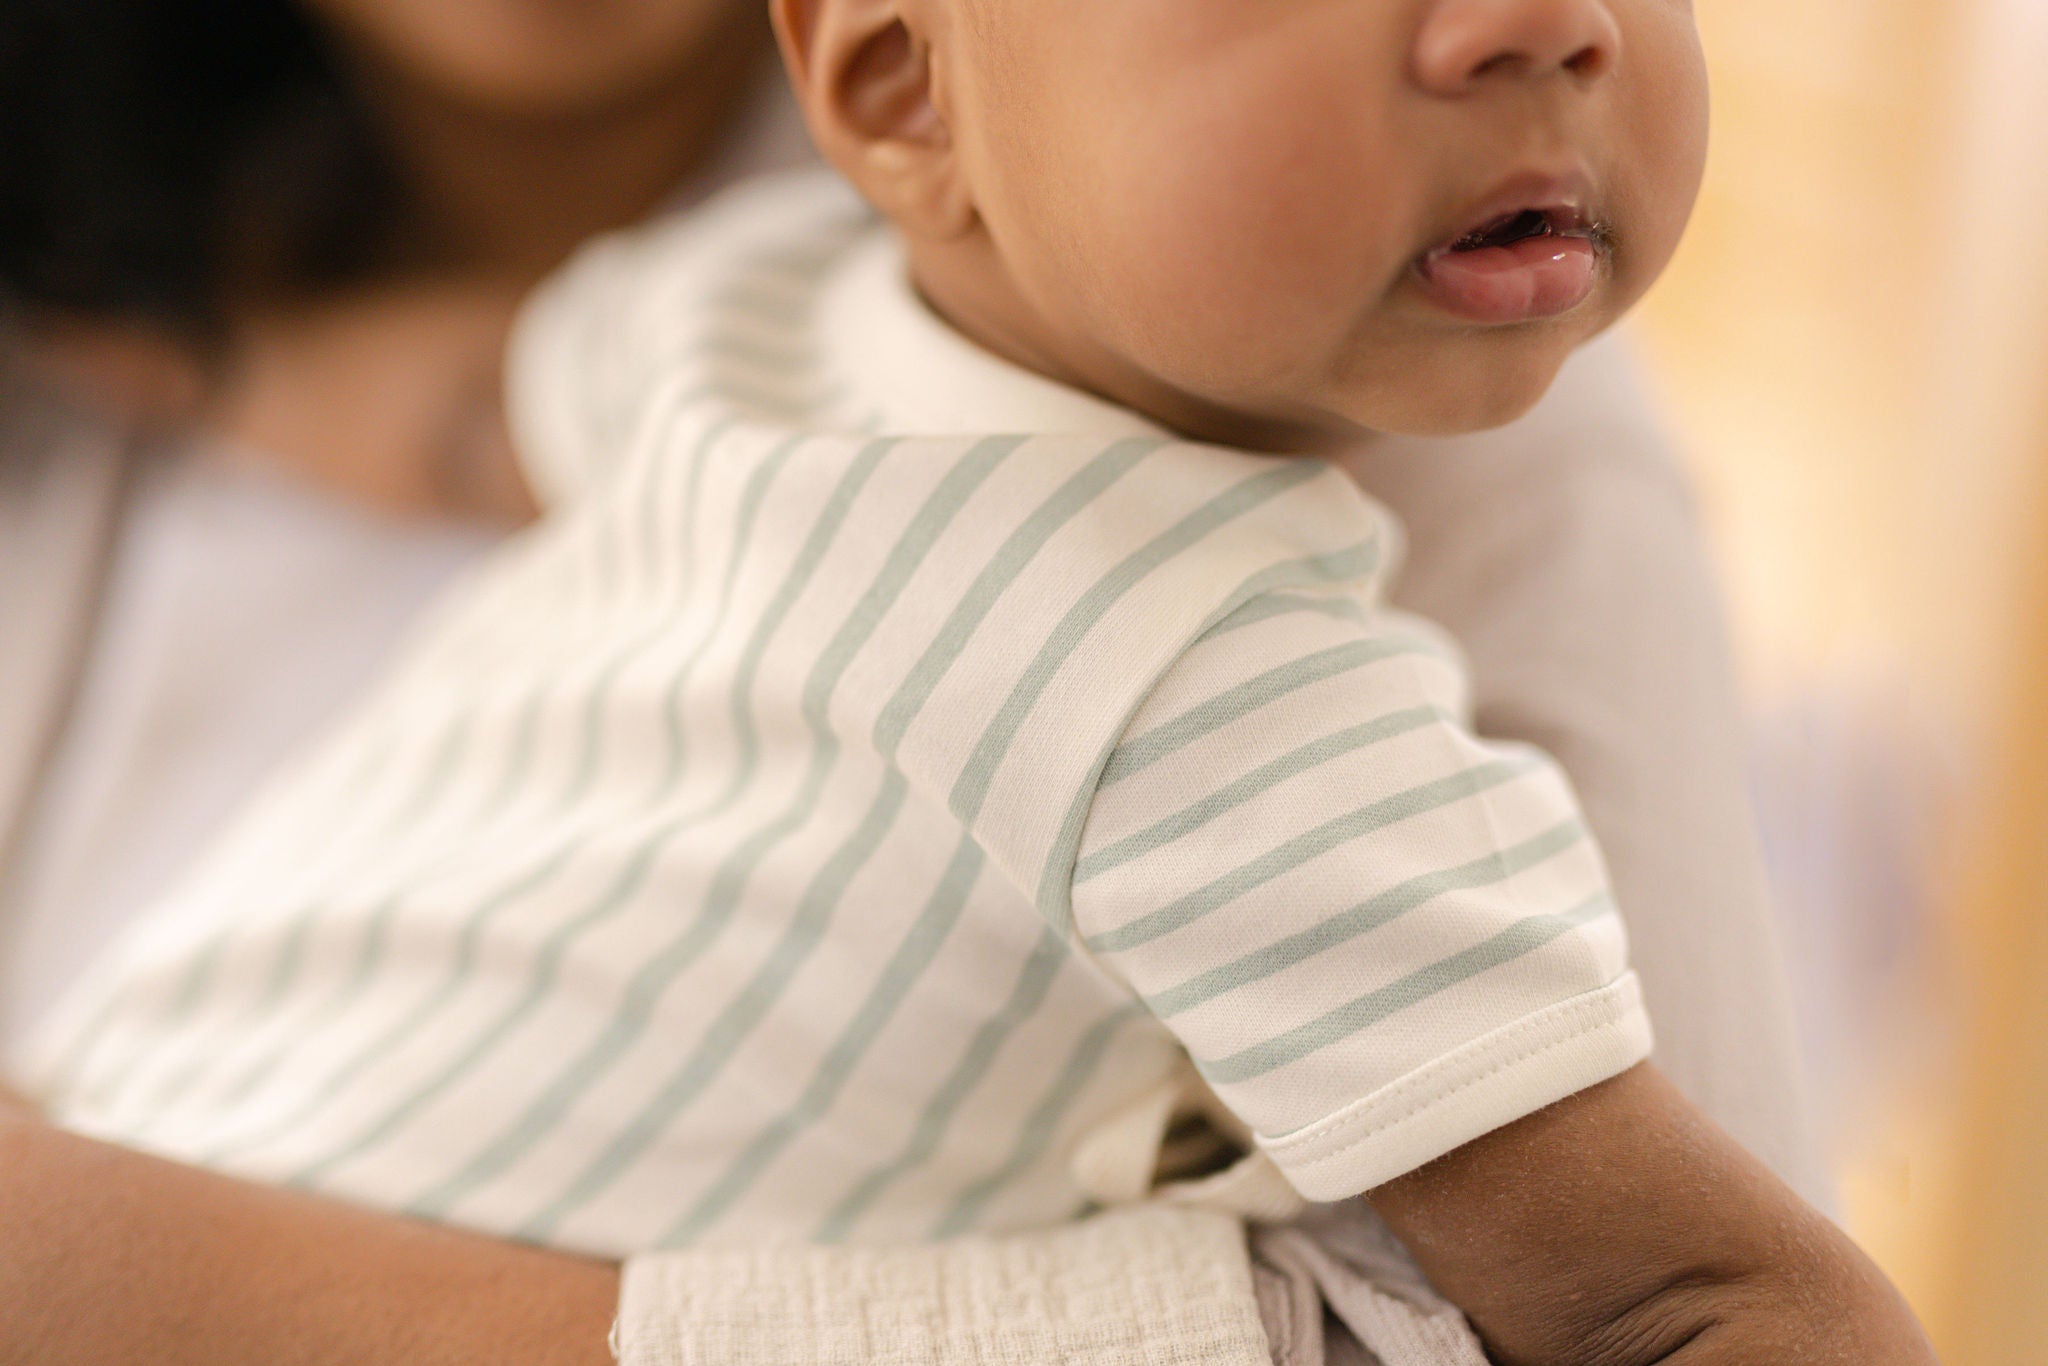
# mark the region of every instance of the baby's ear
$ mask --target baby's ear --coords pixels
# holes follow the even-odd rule
[[[823,154],[879,210],[911,235],[943,238],[961,235],[976,219],[934,79],[934,55],[914,0],[772,0],[772,15],[784,61],[811,133]]]

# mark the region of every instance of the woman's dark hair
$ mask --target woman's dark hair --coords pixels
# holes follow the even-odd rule
[[[219,336],[227,295],[240,288],[314,290],[345,281],[377,264],[395,200],[396,181],[329,40],[291,0],[0,0],[0,291],[19,308],[147,323],[204,343]]]

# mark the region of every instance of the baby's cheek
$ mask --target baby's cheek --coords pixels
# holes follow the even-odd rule
[[[1630,227],[1623,264],[1627,269],[1624,302],[1633,302],[1663,270],[1674,253],[1690,217],[1704,174],[1707,142],[1707,106],[1704,67],[1690,29],[1656,34],[1663,44],[1655,64],[1646,63],[1659,79],[1639,81],[1631,95],[1632,111],[1622,193]]]
[[[1380,290],[1389,259],[1401,253],[1368,187],[1375,169],[1356,138],[1337,135],[1329,124],[1289,118],[1277,129],[1225,106],[1179,112],[1181,120],[1159,119],[1150,148],[1126,142],[1112,174],[1124,178],[1126,193],[1105,199],[1099,289],[1115,299],[1125,343],[1160,377],[1213,397],[1251,397],[1293,387],[1342,345]],[[1274,123],[1282,102],[1266,101],[1264,123]]]

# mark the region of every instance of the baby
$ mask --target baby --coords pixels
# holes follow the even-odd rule
[[[1204,1104],[1252,1155],[1173,1185],[1172,1195],[1265,1215],[1365,1192],[1503,1362],[1927,1362],[1913,1321],[1854,1248],[1684,1104],[1647,1066],[1648,1028],[1598,856],[1552,763],[1471,734],[1459,666],[1434,631],[1381,605],[1398,547],[1390,520],[1315,455],[1378,430],[1455,432],[1506,421],[1536,401],[1568,353],[1639,297],[1675,248],[1703,162],[1704,84],[1688,6],[1652,0],[776,0],[781,44],[816,141],[886,224],[829,178],[774,181],[587,257],[532,307],[513,357],[515,424],[549,519],[448,604],[353,726],[274,788],[193,881],[76,994],[38,1051],[37,1083],[59,1117],[87,1131],[231,1171],[603,1256],[706,1241],[905,1240],[1054,1223],[1147,1192],[1174,1112]]]

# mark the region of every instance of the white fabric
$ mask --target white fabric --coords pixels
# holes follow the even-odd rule
[[[1009,1238],[969,1237],[933,1247],[836,1249],[786,1248],[686,1250],[633,1260],[626,1268],[613,1347],[623,1366],[1205,1366],[1487,1366],[1483,1348],[1461,1314],[1432,1290],[1382,1225],[1363,1206],[1328,1212],[1305,1225],[1253,1231],[1214,1211],[1147,1203],[1110,1211],[1065,1228]],[[1325,1319],[1333,1314],[1345,1332],[1328,1336]]]
[[[707,1239],[904,1240],[1054,1222],[1080,1201],[1064,1152],[1100,1118],[1159,1083],[1183,1047],[1303,1195],[1328,1200],[1364,1190],[1640,1060],[1649,1039],[1599,860],[1559,772],[1539,753],[1481,742],[1460,725],[1464,683],[1439,641],[1378,603],[1395,547],[1386,516],[1326,465],[1162,441],[930,328],[891,362],[904,375],[967,374],[1021,396],[995,419],[1080,435],[934,436],[859,379],[887,300],[867,297],[835,328],[831,282],[887,237],[837,182],[818,175],[755,187],[592,259],[537,307],[513,374],[526,449],[543,457],[560,503],[549,522],[471,583],[363,717],[284,784],[65,1010],[36,1076],[68,1124],[182,1159],[604,1256]],[[917,309],[899,269],[886,279],[900,313]]]
[[[1281,1366],[1489,1366],[1483,1345],[1460,1311],[1436,1293],[1389,1230],[1363,1201],[1315,1208],[1294,1224],[1254,1227],[1250,1235],[1254,1285],[1273,1358]]]
[[[140,908],[156,901],[262,778],[303,745],[369,684],[417,612],[495,538],[444,524],[399,523],[356,511],[245,466],[196,454],[150,459],[138,472],[80,697],[0,901],[0,1057]]]

